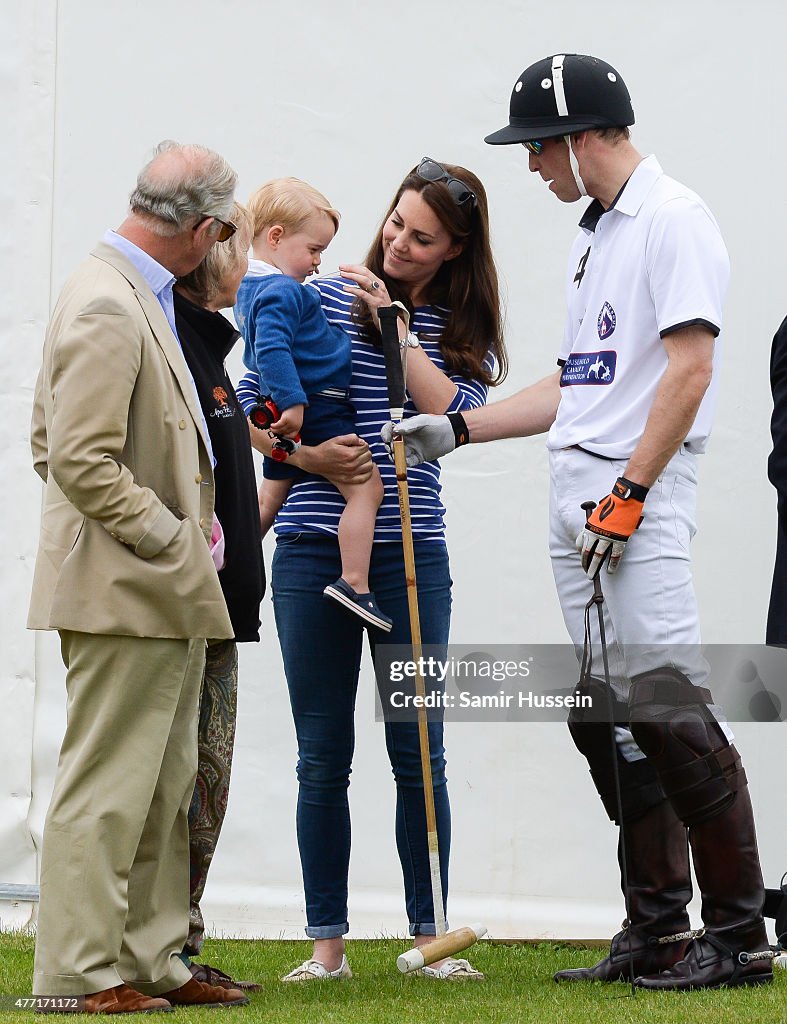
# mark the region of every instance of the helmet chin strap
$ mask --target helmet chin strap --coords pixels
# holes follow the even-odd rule
[[[552,62],[552,79],[557,113],[562,117],[567,117],[569,114],[563,77],[565,54],[554,55]],[[565,135],[564,138],[568,146],[570,163],[574,179],[581,196],[589,195],[580,176],[578,162],[573,150],[570,135]]]
[[[579,172],[579,166],[577,158],[574,152],[570,135],[565,135],[564,137],[569,149],[569,157],[572,173],[581,197],[586,197],[588,194]]]

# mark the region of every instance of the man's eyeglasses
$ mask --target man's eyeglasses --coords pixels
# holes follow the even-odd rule
[[[194,227],[195,231],[205,220],[213,218],[221,227],[217,237],[217,241],[224,242],[230,239],[237,232],[237,227],[234,223],[222,220],[214,215],[208,214],[204,214]]]
[[[428,157],[423,157],[416,170],[416,174],[421,178],[432,183],[444,182],[456,204],[461,206],[468,202],[477,203],[477,198],[475,194],[464,182],[448,173],[443,166],[436,161]]]
[[[530,140],[522,143],[523,146],[531,153],[538,156],[543,152],[545,142],[542,140]],[[564,141],[568,142],[569,136],[567,135],[553,137],[553,141],[559,143]]]

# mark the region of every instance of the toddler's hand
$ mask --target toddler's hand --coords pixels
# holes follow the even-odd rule
[[[290,407],[280,414],[279,418],[276,422],[272,423],[270,428],[275,434],[279,434],[285,436],[293,436],[299,433],[303,424],[304,404],[297,404]]]

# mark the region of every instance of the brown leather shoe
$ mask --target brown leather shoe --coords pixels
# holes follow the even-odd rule
[[[249,1004],[249,999],[241,989],[209,985],[197,980],[193,976],[187,983],[172,991],[163,994],[163,998],[174,1006],[187,1005],[213,1007]]]
[[[191,963],[190,968],[193,977],[199,981],[211,985],[229,989],[233,988],[245,991],[257,992],[262,990],[262,985],[253,981],[235,980],[218,968],[202,963]]]
[[[115,987],[84,995],[84,1004],[76,1012],[95,1014],[118,1014],[172,1012],[173,1008],[166,998],[146,996],[125,984],[121,984]],[[37,1012],[46,1013],[56,1012],[63,1013],[62,1009],[42,1007]]]

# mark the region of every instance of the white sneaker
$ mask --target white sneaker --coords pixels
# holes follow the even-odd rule
[[[348,979],[352,977],[352,973],[344,953],[339,967],[333,971],[328,971],[323,963],[313,959],[306,961],[281,978],[281,982],[301,982],[315,980],[335,980]]]
[[[439,968],[424,966],[420,972],[426,977],[439,980],[457,981],[464,980],[484,980],[484,974],[477,970],[465,959],[447,958]]]

